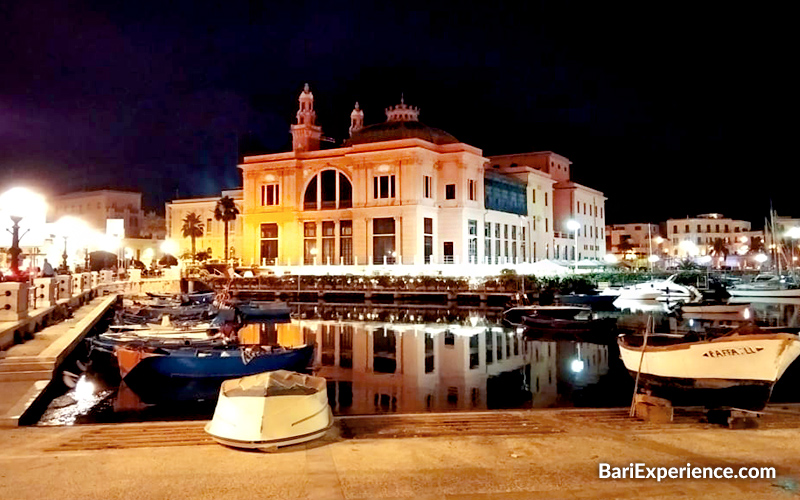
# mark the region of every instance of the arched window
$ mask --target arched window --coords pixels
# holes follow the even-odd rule
[[[344,174],[332,169],[322,171],[313,177],[307,186],[304,196],[304,210],[310,210],[352,208],[352,186],[350,182]]]

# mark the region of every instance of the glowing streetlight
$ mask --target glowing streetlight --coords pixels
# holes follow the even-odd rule
[[[69,270],[68,258],[70,254],[69,248],[70,246],[77,251],[77,249],[84,248],[88,250],[88,244],[91,237],[90,235],[91,231],[86,222],[76,217],[67,215],[60,218],[54,225],[55,231],[55,235],[64,239],[64,244],[62,256],[62,268],[65,273]],[[67,244],[71,241],[71,245]]]
[[[0,219],[4,221],[6,216],[11,220],[11,227],[6,229],[11,235],[11,244],[9,249],[12,280],[20,279],[19,264],[19,257],[22,251],[20,247],[20,241],[31,229],[39,230],[44,223],[45,215],[47,207],[43,197],[25,188],[15,187],[0,195],[0,211],[2,215]],[[20,224],[25,218],[26,222],[25,231],[20,235]]]
[[[581,224],[574,220],[568,220],[566,225],[567,225],[568,230],[573,231],[574,235],[574,263],[575,271],[577,274],[578,262],[578,251],[577,253],[578,244],[577,240],[578,238],[577,234]]]

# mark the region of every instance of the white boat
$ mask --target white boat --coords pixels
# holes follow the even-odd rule
[[[750,325],[731,330],[728,334],[708,339],[692,339],[688,336],[673,334],[652,334],[647,336],[647,346],[642,349],[643,335],[623,335],[618,338],[621,359],[633,377],[638,371],[642,385],[671,400],[681,400],[692,392],[700,399],[699,403],[709,406],[725,406],[761,410],[768,402],[773,386],[789,366],[800,354],[800,340],[795,329],[783,328],[763,329]]]
[[[702,296],[694,287],[681,285],[675,282],[677,275],[673,275],[666,279],[655,279],[647,282],[625,287],[620,291],[619,298],[629,300],[652,300],[675,301],[690,301],[699,300]]]
[[[706,303],[688,304],[682,304],[681,309],[683,313],[700,314],[744,314],[749,307],[749,303],[725,304],[712,304]]]
[[[756,276],[751,282],[739,284],[727,290],[730,295],[734,297],[800,297],[800,287],[796,287],[791,284],[777,275],[769,273],[763,273]]]
[[[309,441],[323,436],[333,424],[333,416],[328,403],[326,379],[283,370],[278,370],[225,381],[222,385],[213,418],[205,427],[205,431],[221,444],[237,448],[270,449]]]

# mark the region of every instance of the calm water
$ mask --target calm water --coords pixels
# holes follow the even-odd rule
[[[325,310],[305,310],[306,318],[279,325],[249,324],[240,333],[245,342],[293,345],[316,342],[314,373],[328,380],[328,398],[335,415],[516,409],[544,407],[612,407],[629,405],[634,382],[620,361],[616,344],[526,339],[524,335],[469,311],[447,311],[436,323],[433,311],[415,315],[391,310],[352,310],[333,313]],[[164,387],[150,387],[138,394],[119,382],[119,373],[91,369],[82,376],[76,389],[66,389],[50,403],[38,425],[66,425],[80,423],[210,418],[213,413],[217,387],[181,387],[180,393],[163,391]],[[600,313],[616,317],[620,328],[642,328],[652,315],[659,331],[700,328],[710,324],[730,324],[739,318],[723,317],[710,322],[702,318],[679,318],[666,314],[659,303],[628,303],[623,311]],[[751,303],[751,310],[758,324],[800,326],[800,299]],[[774,389],[772,401],[799,401],[800,363],[793,364]],[[64,370],[81,373],[77,362],[87,353],[78,351]]]

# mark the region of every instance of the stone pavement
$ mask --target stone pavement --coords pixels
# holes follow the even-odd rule
[[[62,427],[31,427],[0,430],[0,497],[4,499],[250,499],[518,500],[523,499],[729,499],[800,498],[800,408],[789,406],[772,408],[760,430],[731,430],[697,422],[691,414],[672,424],[657,426],[629,420],[625,410],[542,410],[408,416],[393,416],[384,424],[381,417],[337,418],[337,425],[323,439],[269,453],[237,450],[216,444],[203,431],[204,422],[162,422]],[[598,464],[604,462],[620,467],[636,461],[662,467],[692,465],[710,467],[768,466],[777,468],[777,479],[719,479],[615,480],[598,478]],[[493,415],[502,423],[493,429],[484,424]]]

